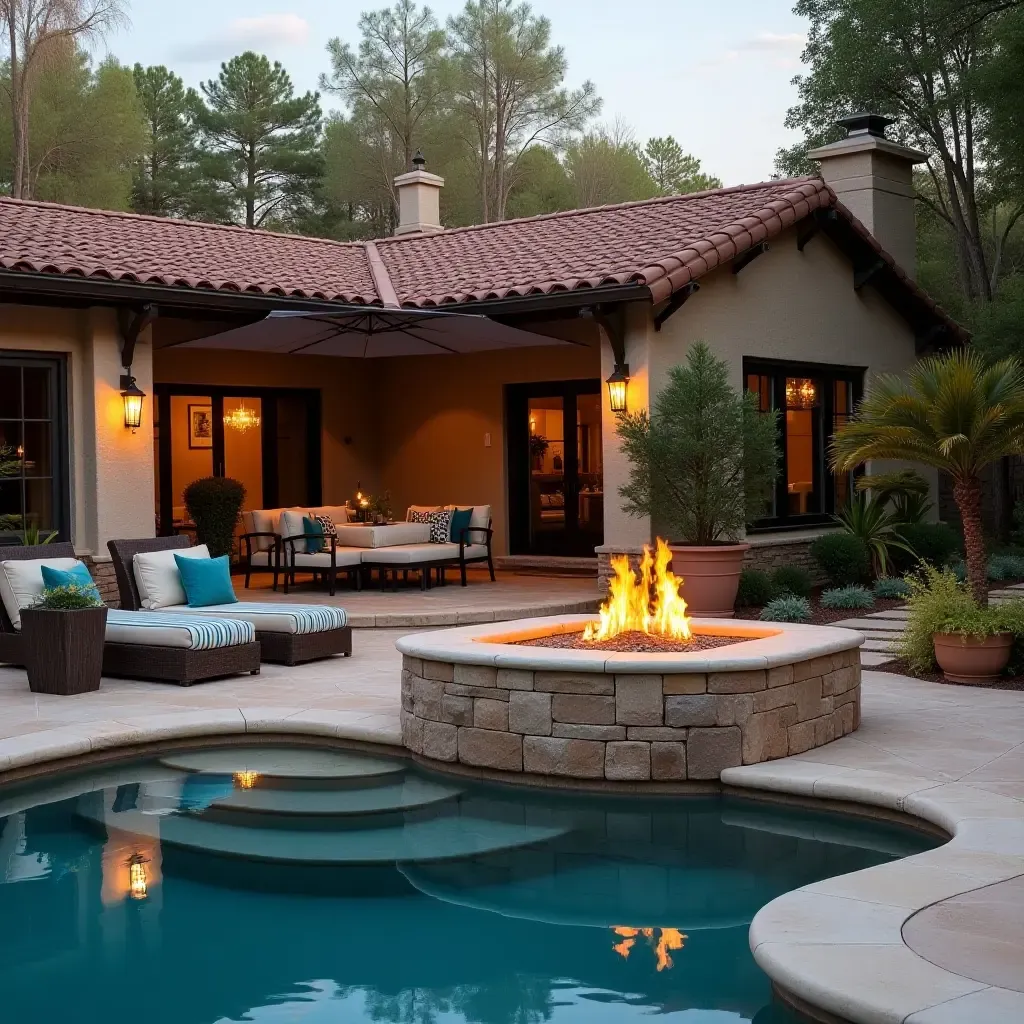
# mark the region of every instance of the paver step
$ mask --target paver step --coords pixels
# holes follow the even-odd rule
[[[407,766],[400,761],[347,752],[297,748],[243,747],[203,751],[165,756],[160,762],[163,766],[190,773],[229,776],[247,776],[250,782],[265,787],[316,787],[339,788],[352,785],[369,786],[393,782],[405,772]]]
[[[354,865],[381,866],[404,862],[430,862],[456,859],[543,843],[564,834],[568,828],[491,820],[473,815],[471,799],[460,805],[460,814],[376,829],[328,831],[242,828],[192,815],[153,816],[134,811],[114,812],[95,800],[85,799],[78,804],[78,813],[85,819],[122,832],[159,840],[161,844],[200,853],[296,865]]]
[[[893,654],[873,651],[866,651],[862,649],[860,654],[862,667],[871,668],[886,663],[893,660]]]
[[[864,632],[871,630],[877,631],[900,632],[905,628],[905,622],[901,620],[879,620],[868,617],[845,619],[831,624],[837,627],[854,629]]]
[[[863,652],[883,652],[894,653],[897,645],[893,642],[888,642],[883,640],[871,639],[867,639],[860,649]]]

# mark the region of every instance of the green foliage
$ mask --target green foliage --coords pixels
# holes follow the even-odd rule
[[[213,209],[221,208],[249,228],[275,224],[307,205],[323,171],[319,145],[321,115],[317,93],[295,96],[291,79],[279,62],[272,65],[266,57],[248,51],[222,65],[219,77],[200,86],[206,101],[197,103],[193,113],[202,138],[201,173],[210,190],[206,200]]]
[[[771,579],[767,573],[761,570],[753,569],[742,569],[740,576],[735,607],[760,607],[769,603],[774,593]]]
[[[863,586],[847,586],[839,588],[828,589],[822,592],[820,600],[821,607],[829,609],[866,609],[874,606],[874,597],[872,592]]]
[[[965,584],[959,580],[954,572],[924,565],[920,575],[906,579],[911,590],[908,600],[909,614],[903,634],[896,644],[896,654],[907,661],[913,671],[928,672],[935,668],[933,633],[950,631],[947,626],[971,622],[980,609]]]
[[[935,505],[929,500],[930,488],[927,480],[914,470],[900,470],[888,473],[865,475],[857,478],[857,491],[870,491],[872,496],[882,505],[890,504],[893,519],[900,524],[915,524],[923,521]]]
[[[844,587],[848,585],[862,583],[870,578],[871,568],[868,547],[860,537],[848,532],[835,532],[820,536],[810,545],[810,553],[830,583],[835,587]]]
[[[854,496],[846,507],[835,517],[843,526],[847,533],[861,541],[869,556],[871,572],[876,576],[888,575],[892,550],[906,549],[906,545],[896,532],[898,524],[894,516],[878,498],[861,493]]]
[[[58,536],[58,531],[54,531],[46,532],[42,531],[36,523],[26,524],[22,531],[23,543],[27,546],[45,545],[52,542]]]
[[[700,159],[684,153],[678,142],[671,136],[650,139],[644,149],[642,158],[647,171],[657,189],[657,194],[666,196],[684,194],[722,187],[722,180],[702,172]]]
[[[47,589],[42,595],[31,607],[38,609],[72,611],[92,608],[103,607],[103,602],[99,597],[95,586],[86,586],[75,584],[70,584]]]
[[[1019,579],[1024,578],[1024,556],[1009,554],[1001,554],[990,557],[987,569],[987,579],[994,582]]]
[[[911,590],[905,579],[897,577],[882,577],[875,581],[873,589],[874,596],[879,599],[903,599],[909,597]]]
[[[654,399],[652,416],[645,411],[620,416],[617,432],[630,465],[630,481],[619,490],[628,514],[651,517],[675,538],[700,546],[736,537],[746,524],[759,516],[772,492],[778,471],[777,413],[761,414],[753,394],[738,395],[729,384],[729,365],[715,357],[705,342],[697,342],[688,349],[686,365],[670,368],[666,385]]]
[[[796,623],[809,621],[811,617],[811,608],[808,600],[804,597],[795,596],[791,594],[774,599],[763,608],[759,618],[763,621],[788,622]]]
[[[898,550],[893,553],[894,566],[899,571],[904,572],[915,567],[919,561],[923,561],[937,568],[943,568],[962,548],[962,540],[956,530],[948,524],[939,522],[900,525],[896,528],[898,535],[911,550]]]
[[[658,187],[648,172],[641,153],[630,132],[618,130],[611,134],[598,129],[567,145],[565,157],[565,169],[572,190],[574,207],[590,207],[652,198],[659,194]]]
[[[239,481],[224,477],[209,477],[196,480],[189,484],[184,491],[184,501],[189,515],[196,526],[198,543],[207,545],[212,557],[230,554],[233,548],[234,534],[245,498],[245,488]]]
[[[525,217],[572,209],[575,204],[574,188],[566,169],[552,150],[546,146],[532,145],[525,151],[519,161],[517,177],[510,194],[506,212],[509,217]]]
[[[810,596],[812,588],[812,581],[810,575],[805,569],[795,566],[782,566],[775,570],[771,578],[773,594],[777,596],[784,596],[788,595],[806,598]]]

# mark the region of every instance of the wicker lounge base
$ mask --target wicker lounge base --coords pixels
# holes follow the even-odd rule
[[[108,643],[104,645],[103,675],[176,683],[186,687],[195,683],[242,673],[259,674],[261,653],[259,642],[203,650],[191,650],[165,647]]]
[[[262,661],[283,664],[290,666],[339,654],[348,657],[352,652],[352,629],[348,625],[336,629],[304,634],[291,634],[257,631],[256,636],[262,650]]]

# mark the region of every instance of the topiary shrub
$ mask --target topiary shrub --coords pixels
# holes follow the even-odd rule
[[[766,572],[755,569],[742,569],[740,577],[736,601],[736,607],[760,607],[768,604],[773,595],[772,581]]]
[[[811,609],[809,601],[804,597],[800,597],[791,594],[781,597],[775,598],[764,607],[759,617],[763,621],[788,622],[808,622],[811,617]]]
[[[875,582],[873,590],[875,597],[879,599],[900,599],[907,598],[911,592],[909,584],[903,578],[893,577],[882,577]]]
[[[184,491],[184,500],[189,516],[196,526],[197,543],[207,545],[212,557],[230,555],[233,549],[234,533],[244,503],[246,491],[240,481],[224,477],[206,477],[192,482]]]
[[[955,555],[962,550],[962,539],[956,530],[946,523],[916,523],[897,526],[896,531],[900,538],[913,550],[913,554],[900,550],[894,550],[891,555],[895,572],[903,573],[916,568],[920,561],[937,568],[942,568],[949,564]]]
[[[864,609],[874,607],[874,598],[871,592],[864,586],[847,586],[847,587],[828,589],[822,592],[820,600],[821,607],[829,609]]]
[[[850,533],[842,532],[834,532],[819,537],[810,545],[810,553],[832,586],[838,588],[863,583],[870,579],[871,569],[869,549],[862,539]]]
[[[810,597],[812,586],[811,574],[798,566],[784,566],[775,570],[771,577],[773,594],[776,598],[790,595],[805,598]]]
[[[103,603],[99,596],[95,585],[84,586],[76,584],[48,588],[32,606],[37,609],[50,610],[73,611],[101,607]]]

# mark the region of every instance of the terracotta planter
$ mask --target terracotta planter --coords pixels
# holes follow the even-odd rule
[[[748,544],[728,544],[701,546],[670,544],[672,555],[672,571],[683,580],[682,595],[687,604],[688,613],[694,616],[725,618],[733,617],[744,553],[750,548]]]
[[[98,690],[101,680],[107,607],[72,610],[26,609],[21,612],[21,630],[23,635],[25,659],[30,688],[33,692],[68,695]]]
[[[947,681],[970,684],[986,683],[996,681],[1009,662],[1013,643],[1013,634],[1007,632],[981,638],[955,633],[948,634],[938,633],[933,634],[935,657]]]

